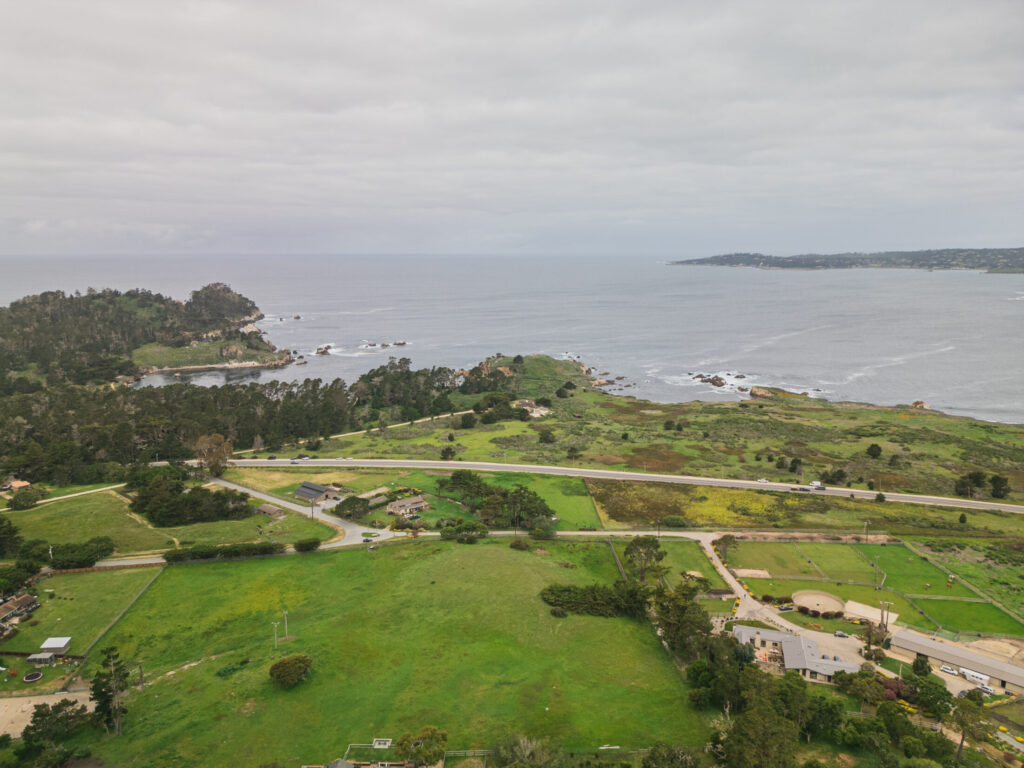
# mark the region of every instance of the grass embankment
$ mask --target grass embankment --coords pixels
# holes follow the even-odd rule
[[[803,531],[846,532],[864,531],[866,522],[871,533],[884,532],[900,535],[948,536],[955,539],[1024,535],[1024,515],[1005,512],[970,511],[966,523],[959,523],[961,510],[912,504],[757,490],[743,490],[659,483],[587,479],[586,483],[596,503],[602,519],[610,527],[645,526],[669,516],[683,517],[694,527],[715,529],[732,528],[773,528]]]
[[[671,587],[682,580],[682,573],[688,573],[699,574],[708,581],[710,589],[723,589],[727,588],[725,581],[707,558],[698,542],[661,539],[661,546],[667,553],[661,565],[668,567],[669,571],[665,578]],[[731,601],[724,604],[731,609]]]
[[[242,362],[251,362],[263,364],[279,362],[287,358],[284,353],[274,351],[269,348],[255,349],[243,346],[237,342],[208,341],[194,343],[188,346],[176,347],[155,343],[147,344],[132,351],[132,361],[141,368],[175,368],[211,365],[225,365]]]
[[[969,541],[958,542],[929,539],[913,541],[914,546],[934,561],[953,572],[987,594],[994,596],[999,602],[1019,615],[1024,615],[1024,570],[1021,566],[1020,540],[998,541]]]
[[[459,420],[440,417],[433,421],[329,441],[319,453],[325,455],[438,458],[443,447],[450,444],[462,459],[552,464],[565,463],[567,450],[573,446],[584,453],[575,465],[662,472],[793,482],[790,460],[798,458],[803,466],[800,480],[817,479],[825,472],[841,468],[854,488],[952,495],[955,478],[972,470],[1006,475],[1013,490],[1007,502],[1024,504],[1024,432],[1022,426],[987,423],[916,408],[843,403],[786,394],[740,402],[697,402],[665,404],[609,395],[589,388],[576,363],[528,355],[523,374],[511,377],[509,384],[525,397],[545,396],[552,400],[552,413],[542,419],[461,429]],[[568,379],[581,386],[564,398],[555,397],[556,390]],[[540,443],[541,429],[551,429],[555,443]],[[879,458],[871,458],[865,451],[874,443],[882,449]],[[449,432],[457,439],[448,443]]]
[[[304,538],[329,538],[334,535],[334,529],[290,511],[283,520],[274,520],[261,514],[240,520],[221,521],[160,528],[152,527],[144,519],[130,514],[129,502],[113,490],[57,501],[28,510],[4,512],[16,525],[24,540],[41,539],[53,544],[81,542],[93,537],[108,536],[115,542],[116,554],[157,551],[195,544],[225,544],[269,540],[290,544]]]
[[[109,638],[127,658],[145,658],[152,683],[129,699],[131,715],[123,738],[96,740],[91,749],[107,763],[126,766],[180,762],[195,765],[321,762],[340,756],[347,744],[382,735],[394,737],[429,723],[448,729],[452,747],[484,747],[509,730],[549,737],[565,749],[589,749],[608,743],[631,748],[662,740],[700,745],[707,734],[703,718],[688,707],[685,686],[646,622],[588,617],[554,618],[537,594],[548,583],[610,583],[617,575],[607,543],[544,542],[531,552],[517,552],[498,540],[473,546],[421,541],[406,546],[257,561],[170,567],[114,629]],[[288,692],[273,688],[266,673],[273,655],[308,652],[315,662],[311,678]],[[274,652],[271,621],[280,621],[282,609],[288,609],[289,631],[297,637]],[[217,677],[216,670],[249,661],[229,677]],[[280,723],[303,723],[302,727],[282,728]],[[175,669],[175,676],[156,678]]]

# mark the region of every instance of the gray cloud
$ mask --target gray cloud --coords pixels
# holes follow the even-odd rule
[[[735,250],[798,251],[1021,244],[1024,166],[1024,5],[1018,2],[648,2],[477,3],[437,0],[410,2],[271,2],[264,0],[164,3],[112,0],[83,3],[36,0],[0,10],[0,251],[10,253],[79,252],[607,252],[696,255]]]

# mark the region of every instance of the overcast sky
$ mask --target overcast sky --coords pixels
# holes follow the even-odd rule
[[[537,2],[176,0],[32,0],[0,3],[0,253],[609,253],[688,256],[751,250],[780,254],[899,248],[1024,245],[1024,1],[726,2],[565,0]]]

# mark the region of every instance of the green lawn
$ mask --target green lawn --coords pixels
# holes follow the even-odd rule
[[[195,342],[190,346],[174,347],[155,343],[147,344],[132,351],[132,361],[140,367],[182,367],[204,365],[222,365],[232,362],[252,361],[264,363],[283,359],[284,354],[266,349],[259,350],[244,348],[241,355],[236,357],[227,357],[221,354],[223,348],[234,344],[221,341]]]
[[[663,538],[660,545],[667,553],[661,564],[669,568],[669,572],[666,576],[667,581],[673,586],[681,580],[681,572],[698,572],[708,580],[712,589],[722,589],[727,588],[725,581],[707,558],[698,542],[672,540]],[[723,603],[731,610],[732,602]]]
[[[38,581],[38,588],[40,608],[34,612],[31,621],[20,623],[18,632],[12,637],[4,640],[1,647],[6,650],[35,652],[48,636],[68,636],[72,637],[70,652],[81,655],[117,615],[160,570],[156,568],[137,568],[73,574],[60,574]]]
[[[734,568],[765,569],[774,577],[793,577],[797,578],[804,577],[821,578],[822,575],[794,543],[786,542],[757,542],[741,541],[729,551],[729,565]]]
[[[29,510],[9,511],[4,513],[16,525],[24,539],[42,539],[50,543],[76,543],[97,536],[109,536],[114,542],[118,553],[158,550],[173,547],[172,534],[152,529],[130,516],[128,502],[112,490],[48,503]]]
[[[1024,634],[1024,625],[995,606],[986,602],[970,602],[950,600],[915,598],[915,603],[944,628],[963,632],[1007,634],[1020,636]]]
[[[588,617],[553,618],[537,594],[548,583],[590,583],[615,578],[607,543],[544,542],[522,553],[497,540],[470,547],[423,540],[408,545],[279,559],[170,567],[116,627],[110,638],[128,658],[144,658],[152,681],[144,693],[131,694],[129,723],[122,739],[91,736],[93,753],[111,765],[215,765],[322,762],[339,757],[347,744],[435,724],[449,731],[452,748],[485,747],[509,729],[551,738],[563,748],[591,750],[606,743],[636,748],[660,740],[700,745],[708,733],[702,717],[688,708],[685,685],[646,622]],[[284,607],[289,611],[289,630],[297,637],[276,653],[308,652],[314,659],[313,677],[291,691],[275,690],[266,675],[274,650],[270,620],[279,620]],[[249,661],[231,677],[216,677],[216,669]],[[156,675],[178,669],[173,678]],[[197,667],[179,669],[204,658]]]
[[[885,586],[909,594],[922,594],[945,596],[977,597],[976,593],[955,580],[952,586],[947,586],[947,574],[905,547],[893,544],[881,545],[858,544],[857,549],[879,565],[886,574]]]
[[[292,512],[279,522],[260,514],[241,520],[220,521],[162,528],[152,528],[129,514],[129,503],[112,490],[58,501],[28,510],[5,512],[18,528],[24,539],[42,539],[51,543],[69,543],[80,542],[96,536],[110,536],[115,543],[116,554],[162,550],[175,548],[175,539],[181,547],[196,544],[224,544],[264,540],[279,541],[286,544],[305,538],[327,539],[334,535],[334,529]]]
[[[799,542],[797,546],[800,552],[811,558],[820,569],[832,580],[847,581],[859,581],[873,584],[875,579],[875,569],[867,559],[859,554],[857,550],[846,544]]]

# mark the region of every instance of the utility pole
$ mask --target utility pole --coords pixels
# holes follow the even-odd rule
[[[278,637],[277,630],[279,622],[275,621],[271,621],[274,628],[274,648],[277,649],[278,645]]]
[[[285,636],[283,637],[287,638],[289,637],[288,628],[288,611],[284,609],[283,614],[284,618]]]

